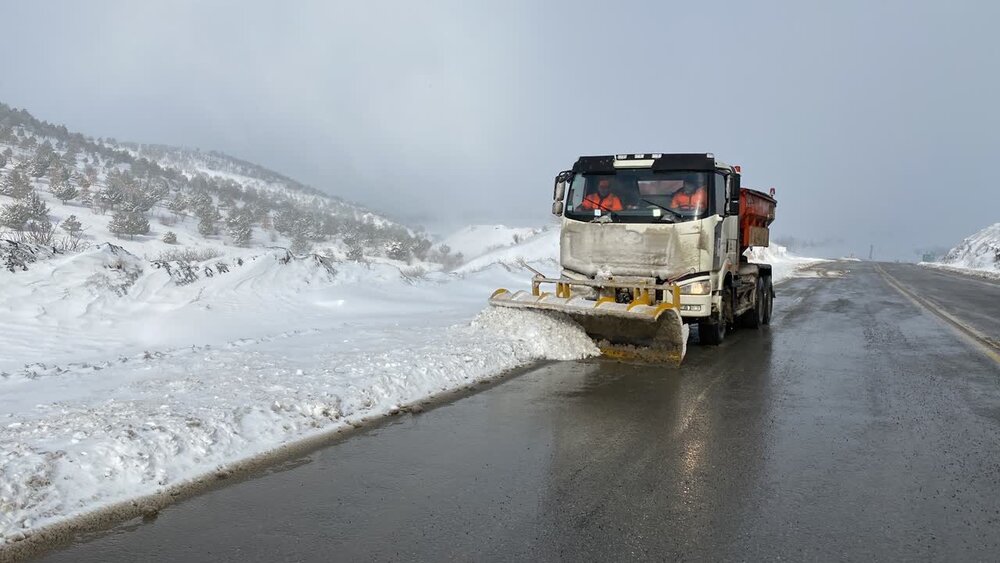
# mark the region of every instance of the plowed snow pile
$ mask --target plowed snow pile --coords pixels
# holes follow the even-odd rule
[[[983,274],[989,277],[1000,277],[1000,223],[996,223],[967,238],[946,254],[944,258],[938,263],[926,263],[923,265],[954,268]]]
[[[525,283],[526,271],[508,271],[465,277],[432,272],[416,279],[387,264],[333,263],[316,256],[294,257],[281,249],[254,256],[229,255],[194,264],[148,262],[114,245],[102,244],[82,254],[41,256],[25,271],[0,271],[0,545],[30,535],[36,528],[109,504],[162,490],[288,443],[340,428],[440,393],[462,387],[544,359],[563,360],[593,356],[599,351],[578,327],[555,316],[513,310],[483,310],[488,296],[497,286]]]

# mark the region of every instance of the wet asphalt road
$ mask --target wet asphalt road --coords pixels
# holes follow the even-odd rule
[[[622,559],[995,560],[1000,557],[1000,364],[886,284],[870,263],[833,263],[779,286],[773,326],[761,331],[738,330],[718,350],[693,346],[682,369],[627,365],[600,360],[548,364],[486,390],[417,415],[405,415],[253,479],[214,490],[162,511],[154,522],[133,522],[48,555],[51,561],[109,561],[618,560]],[[885,263],[886,271],[996,336],[1000,302],[996,284]]]

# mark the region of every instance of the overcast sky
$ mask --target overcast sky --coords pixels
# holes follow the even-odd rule
[[[582,154],[633,152],[709,152],[744,167],[744,185],[776,188],[780,205],[773,235],[823,243],[815,252],[866,254],[874,243],[877,257],[913,259],[915,248],[949,246],[1000,218],[1000,189],[991,169],[1000,147],[1000,33],[1000,2],[890,2],[612,2],[268,2],[30,1],[0,3],[1,101],[88,135],[214,149],[259,163],[318,187],[437,231],[472,222],[530,225],[548,222],[552,177]]]

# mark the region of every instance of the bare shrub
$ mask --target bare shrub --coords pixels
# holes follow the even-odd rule
[[[166,250],[161,252],[154,260],[164,262],[184,262],[188,263],[197,262],[202,262],[222,256],[221,252],[213,248],[201,248],[181,247],[181,248]]]

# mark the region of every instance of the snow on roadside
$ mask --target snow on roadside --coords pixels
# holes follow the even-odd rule
[[[383,414],[420,399],[478,381],[541,359],[573,359],[597,354],[593,342],[571,324],[540,314],[513,310],[486,310],[471,323],[445,327],[380,327],[331,329],[246,345],[238,343],[137,360],[94,371],[67,372],[49,382],[58,389],[45,394],[27,389],[43,380],[6,381],[6,395],[24,393],[33,399],[0,420],[0,467],[5,478],[0,482],[0,537],[14,538],[17,533],[84,511],[182,482],[241,458],[249,457],[318,432],[346,426],[358,418]]]
[[[222,274],[178,286],[167,273],[111,245],[101,245],[84,253],[35,263],[28,272],[4,273],[0,297],[0,349],[3,353],[0,381],[0,544],[23,537],[37,528],[123,500],[156,492],[278,447],[388,413],[404,405],[545,359],[564,360],[596,355],[599,351],[578,327],[555,316],[516,310],[483,310],[486,299],[496,286],[524,281],[524,273],[497,269],[463,277],[435,274],[414,282],[387,265],[347,263],[327,264],[264,254]]]
[[[995,223],[966,238],[957,246],[948,252],[940,262],[921,263],[921,265],[955,270],[959,272],[994,279],[1000,279],[1000,223]]]
[[[772,265],[772,280],[774,284],[794,276],[795,272],[810,265],[826,261],[825,259],[803,257],[790,253],[787,248],[779,244],[771,243],[770,247],[753,247],[747,251],[747,257],[751,263],[766,263]]]

